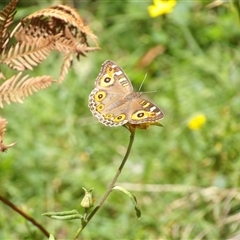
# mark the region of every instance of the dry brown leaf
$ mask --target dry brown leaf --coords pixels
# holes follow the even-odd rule
[[[22,19],[20,23],[14,28],[8,37],[11,38],[15,37],[17,43],[8,48],[4,48],[0,62],[20,72],[8,80],[4,82],[0,88],[0,107],[3,107],[3,101],[8,103],[13,102],[17,102],[22,103],[23,98],[40,89],[45,84],[36,85],[38,81],[46,80],[52,82],[52,78],[48,76],[30,78],[27,76],[21,77],[22,71],[27,70],[32,70],[48,57],[48,56],[52,50],[56,50],[64,54],[63,62],[61,67],[60,74],[58,78],[58,82],[61,83],[71,67],[74,54],[78,60],[80,55],[86,56],[88,52],[100,49],[97,42],[97,37],[95,36],[79,14],[76,9],[70,7],[65,5],[57,5],[37,11]],[[96,45],[95,47],[90,47],[87,40],[88,36],[92,39]],[[14,13],[11,15],[10,12],[14,12],[15,10],[8,11],[12,17],[8,22],[12,21]],[[17,0],[12,0],[12,2],[17,2]],[[11,9],[15,9],[13,5]],[[6,20],[8,17],[6,13]]]
[[[69,53],[65,55],[64,58],[63,63],[61,67],[61,71],[58,79],[58,83],[62,84],[60,83],[62,83],[70,68],[72,64],[73,58],[73,53]]]
[[[12,102],[14,102],[23,103],[23,99],[28,96],[33,94],[33,92],[36,92],[42,89],[44,89],[50,86],[55,80],[50,76],[40,76],[29,78],[28,74],[20,79],[22,72],[20,72],[4,82],[0,87],[0,107],[3,108],[3,99],[8,105]]]
[[[143,56],[140,60],[138,64],[137,63],[137,68],[143,68],[147,66],[158,56],[164,53],[165,49],[165,47],[161,45],[158,45],[154,47],[149,49]]]
[[[68,54],[69,53],[75,53],[80,54],[85,56],[86,53],[90,51],[93,51],[101,49],[98,47],[89,47],[85,44],[82,44],[77,41],[74,37],[70,38],[66,38],[66,36],[60,36],[60,37],[56,35],[55,38],[55,42],[54,49],[60,52]]]
[[[6,48],[10,38],[9,30],[8,30],[10,25],[12,24],[14,16],[16,13],[16,5],[18,1],[19,0],[13,0],[9,2],[9,3],[4,9],[0,11],[0,52],[2,52],[4,48]]]
[[[88,25],[86,25],[81,17],[75,9],[65,5],[58,5],[48,8],[42,9],[28,16],[23,19],[24,22],[28,20],[30,20],[34,18],[42,19],[46,20],[50,22],[55,31],[60,30],[61,30],[66,26],[70,26],[75,30],[78,32],[80,31],[90,36],[98,48],[98,46],[97,37],[93,34]]]
[[[40,63],[45,59],[46,59],[49,54],[54,47],[54,42],[50,37],[45,39],[41,38],[36,39],[36,41],[25,42],[19,42],[15,45],[10,48],[7,53],[4,49],[2,54],[2,58],[0,63],[4,63],[6,64],[11,68],[20,71],[22,71],[26,69],[33,70],[33,67],[38,65]]]
[[[14,143],[12,143],[8,145],[6,145],[3,143],[4,135],[6,131],[6,127],[7,123],[8,123],[6,119],[5,119],[0,116],[0,151],[3,152],[7,151],[7,149],[14,146],[15,144],[16,146],[16,142]]]
[[[18,43],[3,52],[1,62],[6,64],[10,67],[19,71],[23,71],[26,69],[32,70],[45,59],[52,50],[56,50],[64,54],[64,61],[62,65],[60,74],[58,78],[60,83],[61,83],[69,70],[74,55],[71,56],[71,53],[75,53],[78,60],[80,55],[85,56],[88,52],[98,50],[100,49],[97,42],[97,38],[90,29],[84,22],[82,18],[75,9],[65,5],[57,5],[37,11],[22,19],[20,23],[15,28],[10,35],[15,37]],[[90,47],[87,40],[88,35],[93,40],[96,45],[95,47]]]
[[[21,22],[16,26],[13,33],[14,33],[14,37],[15,37],[17,41],[24,41],[30,43],[31,41],[35,41],[40,38],[44,39],[49,38],[49,37],[54,35],[54,34],[48,23],[49,22],[43,21],[40,19],[34,18],[30,20],[29,23]]]

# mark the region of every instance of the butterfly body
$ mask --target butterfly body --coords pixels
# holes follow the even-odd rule
[[[127,123],[134,124],[148,123],[155,122],[163,118],[163,113],[161,109],[151,102],[141,97],[142,92],[134,92],[131,82],[127,76],[121,68],[115,63],[113,61],[107,60],[103,64],[95,83],[95,87],[90,94],[89,99],[89,106],[92,113],[99,121],[107,126],[119,126],[123,125]]]

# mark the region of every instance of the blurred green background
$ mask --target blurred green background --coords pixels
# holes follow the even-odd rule
[[[118,181],[118,185],[125,187],[136,196],[143,215],[138,221],[131,201],[127,197],[119,192],[112,192],[102,208],[91,221],[81,235],[81,239],[227,239],[240,238],[240,158],[239,153],[240,129],[239,125],[240,113],[240,49],[240,26],[236,9],[229,3],[215,5],[210,1],[178,1],[171,13],[153,18],[148,14],[148,7],[153,1],[50,1],[38,0],[29,2],[20,0],[16,17],[16,21],[33,12],[51,5],[61,3],[76,7],[78,11],[98,38],[101,50],[90,53],[75,63],[62,85],[53,85],[49,88],[25,99],[24,104],[5,104],[0,115],[8,120],[5,143],[17,142],[16,146],[0,156],[0,193],[25,211],[38,221],[58,239],[71,239],[80,225],[79,221],[60,222],[41,216],[43,212],[77,209],[81,212],[80,203],[84,193],[82,187],[89,188],[94,187],[94,196],[98,202],[114,175],[125,153],[129,138],[129,133],[124,127],[112,128],[104,126],[93,117],[88,107],[88,95],[94,87],[94,83],[103,62],[108,59],[115,61],[122,67],[131,80],[135,90],[138,89],[146,73],[148,74],[141,91],[160,91],[143,95],[158,105],[164,112],[163,128],[153,126],[146,130],[138,130],[129,159]],[[0,239],[45,239],[41,232],[1,202],[0,207]],[[58,54],[53,53],[43,64],[30,73],[32,76],[49,74],[55,77],[59,74],[61,62]],[[192,117],[199,113],[206,117],[206,123],[196,130],[190,129],[188,124]],[[2,10],[8,1],[1,1],[0,6]],[[6,77],[12,76],[11,70],[6,70]]]

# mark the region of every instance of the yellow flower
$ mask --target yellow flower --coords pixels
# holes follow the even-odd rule
[[[176,4],[176,0],[153,0],[154,5],[150,5],[148,8],[149,13],[151,17],[156,17],[160,15],[166,14],[172,12],[173,8]]]
[[[204,114],[200,113],[198,114],[197,114],[191,118],[189,119],[188,124],[188,128],[192,130],[199,130],[206,122],[206,116]]]

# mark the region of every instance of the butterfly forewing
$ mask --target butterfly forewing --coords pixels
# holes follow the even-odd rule
[[[105,89],[109,92],[126,95],[133,91],[133,87],[130,80],[129,79],[123,70],[115,63],[113,61],[107,60],[102,65],[102,67],[98,76],[95,83],[96,87],[100,89]]]

